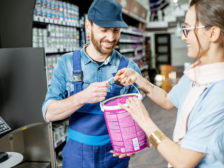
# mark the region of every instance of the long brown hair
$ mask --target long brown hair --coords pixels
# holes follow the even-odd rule
[[[223,48],[224,46],[224,0],[191,0],[190,5],[190,7],[194,6],[195,7],[196,15],[196,27],[199,22],[201,23],[207,27],[217,26],[221,28],[222,35],[221,44]],[[200,48],[200,44],[196,32],[196,37],[198,41],[198,42]]]

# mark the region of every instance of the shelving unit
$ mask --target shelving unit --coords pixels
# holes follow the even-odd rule
[[[148,65],[146,64],[145,49],[145,43],[144,30],[131,26],[130,25],[128,29],[121,29],[121,34],[119,42],[119,49],[120,53],[136,63],[139,67],[141,71],[144,76],[145,78],[148,74]],[[147,71],[147,73],[143,73],[145,71]]]
[[[77,49],[80,49],[85,42],[84,27],[84,16],[80,20],[79,6],[67,2],[55,0],[48,1],[44,0],[36,0],[34,10],[33,16],[32,47],[44,47],[46,56],[47,82],[49,87],[53,72],[55,66],[56,66],[58,58],[65,53],[72,52]]]
[[[54,122],[53,125],[54,142],[54,147],[55,149],[65,142],[67,137],[68,128],[69,124],[68,121],[63,121],[61,122]]]
[[[33,20],[34,22],[38,22],[42,23],[51,24],[61,25],[68,26],[76,27],[80,27],[79,23],[67,22],[63,20],[59,20],[45,17],[41,16],[35,16],[34,14]]]

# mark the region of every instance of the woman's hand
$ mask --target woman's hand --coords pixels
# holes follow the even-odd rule
[[[114,78],[114,81],[118,81],[123,85],[130,85],[136,82],[139,76],[139,74],[135,71],[129,68],[124,68],[120,70],[116,73],[116,74]]]
[[[126,100],[126,104],[127,106],[120,104],[118,105],[122,108],[129,112],[132,117],[138,124],[143,130],[146,130],[145,126],[148,122],[148,119],[150,119],[149,114],[145,107],[143,103],[135,97],[131,97]]]

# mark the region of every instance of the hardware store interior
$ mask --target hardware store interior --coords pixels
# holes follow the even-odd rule
[[[206,31],[206,26],[187,28],[186,20],[190,10],[195,8],[190,7],[191,0],[85,0],[81,1],[75,0],[0,0],[0,7],[0,142],[0,168],[14,167],[19,168],[58,168],[62,167],[69,168],[116,168],[115,159],[119,160],[118,168],[165,168],[169,163],[175,167],[181,166],[171,156],[175,152],[165,155],[170,148],[164,148],[165,144],[181,146],[172,142],[175,127],[178,123],[177,116],[178,109],[173,99],[178,95],[175,87],[183,78],[185,70],[196,61],[197,57],[191,57],[191,47],[187,41],[190,35],[197,31]],[[73,159],[66,154],[73,155],[79,147],[73,149],[72,145],[77,141],[89,145],[111,144],[111,149],[114,153],[108,153],[114,162],[101,164],[100,148],[97,154],[93,154],[94,163],[86,159],[85,151],[83,151],[80,163],[67,161]],[[137,102],[142,102],[148,113],[146,117],[150,116],[150,121],[147,128],[153,128],[154,132],[146,132],[141,122],[140,115],[130,112],[132,107],[135,111],[142,110]],[[165,103],[154,98],[154,89],[160,91],[167,95],[173,108],[163,108]],[[198,155],[198,160],[193,167],[203,165],[206,156],[203,152],[192,148],[188,149]],[[224,157],[217,154],[216,167],[224,167]],[[94,97],[95,93],[99,95],[103,91],[96,88],[107,88],[108,96]],[[123,57],[127,62],[127,71],[119,70]],[[81,60],[82,69],[76,69],[80,63],[70,65],[67,61],[71,58],[73,62]],[[128,165],[120,165],[120,160],[126,160],[131,155]],[[113,63],[117,56],[121,56],[119,67]],[[106,128],[109,142],[105,143],[106,133],[99,132]],[[195,114],[193,109],[189,117],[189,125]],[[107,3],[115,4],[114,9],[110,9]],[[120,21],[113,24],[113,17],[117,17]],[[97,120],[102,120],[101,123],[90,125]],[[104,20],[108,20],[107,26],[102,26]],[[147,86],[141,86],[144,77]],[[224,121],[222,100],[222,119],[220,123]],[[75,59],[76,53],[81,53],[79,58]],[[187,133],[191,131],[191,127],[187,126]],[[186,88],[182,88],[179,92],[185,92]],[[220,151],[224,154],[224,145]],[[128,103],[136,103],[134,107]],[[126,79],[127,84],[121,82]],[[197,97],[197,90],[193,97]],[[183,144],[187,144],[184,137]],[[139,96],[137,101],[134,95]],[[120,9],[121,14],[116,14]],[[115,11],[108,14],[109,10]],[[220,77],[222,84],[224,79]],[[120,87],[118,91],[112,91]],[[132,98],[128,98],[132,92]],[[77,105],[80,101],[83,105]],[[79,120],[78,124],[73,120]],[[83,88],[78,90],[79,85]],[[184,136],[189,137],[185,132]],[[103,33],[105,37],[101,39]],[[109,97],[111,101],[106,101]],[[118,79],[113,81],[114,77]]]

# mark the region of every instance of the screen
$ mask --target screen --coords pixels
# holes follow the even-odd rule
[[[0,115],[12,129],[12,130],[32,123],[40,122],[44,121],[42,116],[41,107],[44,100],[47,89],[46,75],[45,66],[45,56],[43,48],[9,48],[5,49],[0,49]]]

